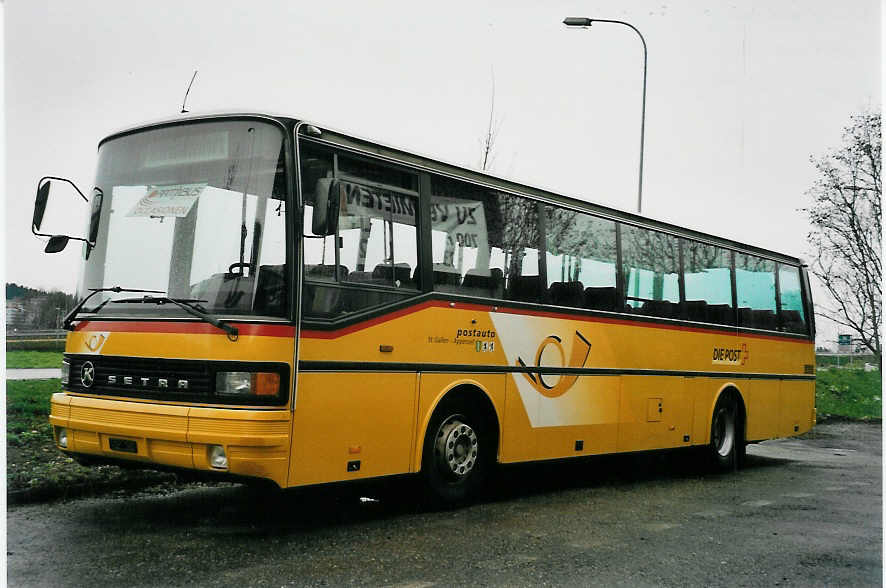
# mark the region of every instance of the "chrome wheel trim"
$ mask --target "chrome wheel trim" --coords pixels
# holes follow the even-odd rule
[[[462,479],[470,475],[476,466],[479,450],[479,440],[477,435],[470,425],[466,424],[462,415],[453,415],[442,422],[436,433],[434,452],[437,466],[442,473],[453,479]]]
[[[732,452],[735,442],[735,414],[731,406],[723,406],[718,409],[715,415],[712,431],[714,449],[720,457],[726,458]]]

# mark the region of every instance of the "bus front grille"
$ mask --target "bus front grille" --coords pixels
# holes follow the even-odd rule
[[[70,380],[67,388],[71,391],[91,394],[168,400],[207,401],[213,392],[214,382],[206,361],[84,355],[65,354],[65,358],[70,364]]]

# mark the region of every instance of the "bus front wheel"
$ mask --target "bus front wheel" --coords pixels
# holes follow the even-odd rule
[[[422,459],[422,474],[433,502],[437,504],[450,505],[461,503],[475,496],[482,486],[491,464],[490,459],[493,452],[484,423],[479,414],[469,403],[443,402],[433,414],[425,436]]]
[[[712,416],[711,437],[709,448],[709,453],[712,465],[719,471],[727,471],[737,469],[744,454],[744,443],[738,402],[732,393],[726,392],[718,399]]]

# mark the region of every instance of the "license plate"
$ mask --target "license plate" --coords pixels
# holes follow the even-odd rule
[[[111,450],[130,453],[137,453],[137,443],[133,440],[110,438],[109,441],[109,446]]]

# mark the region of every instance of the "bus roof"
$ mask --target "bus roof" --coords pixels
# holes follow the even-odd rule
[[[147,129],[190,122],[231,118],[257,118],[279,123],[290,129],[300,123],[320,130],[320,136],[301,135],[307,140],[333,145],[403,165],[482,185],[487,187],[533,198],[591,213],[637,226],[658,230],[684,237],[750,253],[797,265],[806,265],[802,259],[757,246],[721,237],[693,229],[576,198],[562,195],[550,190],[525,184],[489,173],[475,170],[430,157],[421,155],[330,128],[303,118],[260,112],[238,111],[216,111],[204,113],[188,113],[178,117],[158,120],[123,129],[109,135],[100,141],[99,145],[114,138]]]

